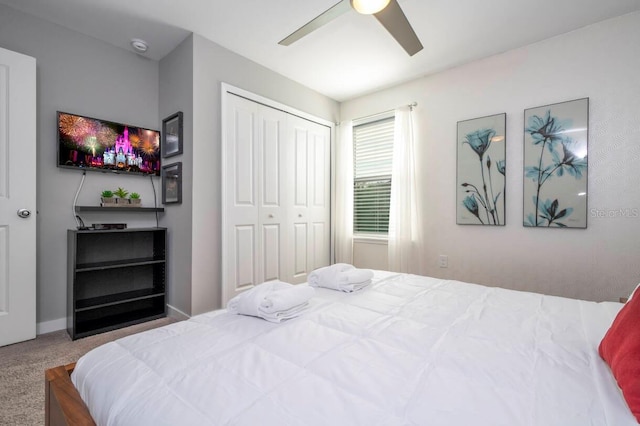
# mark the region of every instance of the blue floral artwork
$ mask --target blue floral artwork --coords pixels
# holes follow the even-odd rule
[[[505,147],[506,113],[457,122],[457,224],[498,225],[505,225],[505,193],[506,151]]]
[[[524,155],[524,209],[523,226],[530,227],[587,228],[587,196],[588,98],[587,98],[525,110]]]

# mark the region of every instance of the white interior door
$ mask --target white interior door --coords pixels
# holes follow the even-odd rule
[[[35,338],[36,332],[36,118],[36,60],[30,57],[0,48],[0,346]]]

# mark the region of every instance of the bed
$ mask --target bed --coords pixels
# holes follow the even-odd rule
[[[345,293],[319,288],[304,315],[279,324],[220,310],[108,343],[86,354],[76,364],[47,371],[47,424],[150,425],[439,425],[624,426],[637,424],[608,366],[598,355],[598,345],[623,304],[610,302],[595,303],[413,275],[376,271],[372,284],[357,293]]]

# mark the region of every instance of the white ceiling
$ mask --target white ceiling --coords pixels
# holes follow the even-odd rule
[[[0,0],[4,4],[129,50],[129,40],[134,37],[146,40],[150,46],[146,56],[158,60],[174,49],[191,31],[338,101],[346,100],[425,75],[561,34],[605,19],[640,10],[640,0],[398,0],[425,49],[411,58],[374,18],[351,11],[288,47],[277,45],[278,41],[333,5],[339,0],[182,0]]]

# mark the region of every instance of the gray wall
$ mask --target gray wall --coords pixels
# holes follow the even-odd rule
[[[192,293],[191,289],[192,203],[193,195],[192,191],[193,135],[193,36],[190,36],[160,61],[160,76],[159,97],[161,117],[167,117],[178,111],[183,111],[183,154],[163,160],[165,165],[182,161],[182,204],[170,204],[165,206],[165,213],[162,218],[161,225],[168,227],[168,268],[167,272],[168,294],[168,304],[173,308],[187,315],[191,314],[191,301]]]
[[[80,172],[56,168],[56,111],[61,110],[159,130],[160,123],[158,105],[159,68],[158,63],[76,32],[0,5],[0,47],[35,57],[37,61],[37,148],[37,233],[37,320],[40,323],[66,317],[66,233],[68,228],[75,228],[71,205],[82,176]],[[153,205],[153,195],[149,178],[138,176],[106,175],[99,173],[87,173],[85,185],[79,199],[79,204],[98,205],[101,190],[121,186],[141,194],[145,205]],[[87,214],[82,215],[86,223],[103,222],[127,222],[130,226],[155,225],[155,217],[136,214]]]

